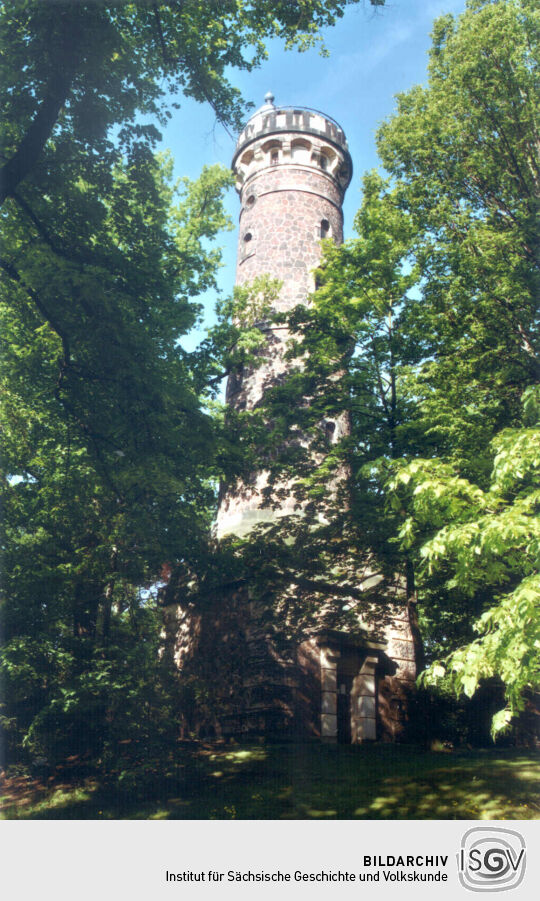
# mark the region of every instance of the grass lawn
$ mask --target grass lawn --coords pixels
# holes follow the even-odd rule
[[[165,761],[148,760],[118,768],[106,778],[90,774],[68,778],[59,775],[39,782],[21,773],[7,777],[0,792],[4,818],[47,819],[521,819],[540,819],[540,768],[535,753],[519,750],[494,750],[429,752],[410,746],[379,744],[359,746],[336,746],[315,744],[264,745],[248,744],[226,748],[203,746],[180,749],[175,757]]]

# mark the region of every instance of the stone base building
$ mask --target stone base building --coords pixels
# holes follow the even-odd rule
[[[416,674],[415,647],[407,606],[397,604],[392,613],[393,621],[381,638],[335,630],[323,630],[284,651],[265,630],[263,618],[250,600],[246,586],[226,586],[214,592],[210,600],[167,604],[165,611],[169,651],[193,694],[184,710],[186,733],[218,738],[263,736],[268,738],[298,740],[321,739],[349,743],[376,740],[391,741],[407,739],[408,711]]]

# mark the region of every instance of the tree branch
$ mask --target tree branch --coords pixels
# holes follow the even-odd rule
[[[49,83],[46,95],[27,131],[14,154],[0,169],[0,206],[7,197],[12,195],[18,186],[27,176],[35,165],[45,145],[51,134],[60,112],[69,95],[76,69],[75,60],[76,54],[72,54],[72,60],[69,66],[56,72]]]
[[[152,8],[157,30],[164,64],[173,67],[182,61],[194,74],[200,71],[197,61],[190,57],[180,58],[174,58],[169,55],[164,37],[162,25],[157,4],[154,1]],[[222,126],[233,141],[235,138],[227,126],[225,119],[219,111],[214,101],[202,83],[202,81],[199,77],[198,86],[202,95],[209,104],[214,112],[217,120]]]

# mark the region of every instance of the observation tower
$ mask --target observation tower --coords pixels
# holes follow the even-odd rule
[[[190,732],[235,736],[289,736],[355,743],[375,739],[395,740],[406,734],[408,704],[416,674],[417,635],[413,604],[403,577],[388,578],[372,569],[368,560],[352,560],[356,592],[369,596],[369,616],[364,624],[360,615],[355,628],[328,629],[316,615],[312,633],[279,649],[263,603],[240,578],[193,589],[193,584],[204,585],[205,579],[178,580],[166,590],[166,630],[175,663],[188,684],[198,685],[201,696],[213,699],[205,713],[196,704],[189,716],[184,712]],[[276,106],[270,92],[239,135],[232,163],[241,203],[236,281],[238,286],[249,286],[258,277],[269,276],[282,284],[273,306],[282,313],[309,302],[321,256],[321,238],[343,242],[343,198],[352,177],[352,162],[343,130],[330,116],[308,108]],[[268,474],[260,470],[247,480],[222,487],[214,533],[218,542],[229,536],[248,537],[256,525],[303,512],[294,492],[294,482],[272,485],[275,502],[263,504],[263,491],[268,485]],[[238,411],[255,409],[268,389],[283,382],[291,365],[285,354],[290,336],[285,325],[259,322],[266,338],[259,365],[241,368],[229,376],[226,395],[228,405]],[[344,413],[321,424],[333,444],[349,431],[349,417]],[[347,485],[348,471],[341,469],[328,493]],[[287,592],[288,601],[294,603],[294,590]],[[321,598],[320,609],[333,600]]]

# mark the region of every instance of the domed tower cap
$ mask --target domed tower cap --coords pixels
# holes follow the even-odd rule
[[[274,103],[275,97],[272,91],[268,91],[265,95],[264,99],[265,103],[265,104],[272,105],[273,107]]]

